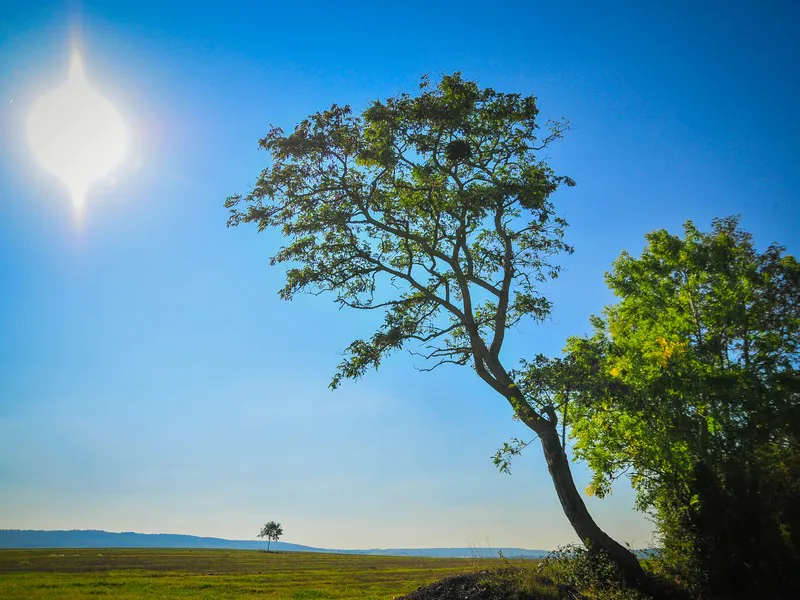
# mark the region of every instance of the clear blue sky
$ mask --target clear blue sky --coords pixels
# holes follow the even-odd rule
[[[622,249],[640,252],[645,231],[665,227],[676,232],[687,218],[706,229],[713,217],[739,213],[760,246],[777,241],[799,254],[800,107],[800,21],[796,2],[610,2],[400,3],[5,2],[0,18],[0,528],[91,528],[252,538],[266,519],[282,521],[286,541],[332,547],[510,545],[544,549],[574,540],[535,445],[515,463],[511,477],[498,474],[489,457],[507,438],[526,435],[502,399],[493,395],[468,368],[418,374],[413,357],[399,356],[361,381],[330,393],[326,386],[347,343],[371,332],[372,317],[341,311],[324,297],[279,301],[282,273],[266,264],[279,239],[248,228],[226,230],[223,199],[252,185],[267,157],[255,147],[271,123],[288,129],[307,114],[338,102],[362,109],[375,99],[417,89],[419,76],[460,71],[486,87],[538,96],[544,117],[569,117],[574,129],[549,153],[553,166],[579,183],[555,197],[577,253],[563,261],[567,272],[549,291],[557,306],[551,324],[522,326],[510,337],[506,358],[559,351],[566,336],[587,331],[587,317],[611,300],[602,275]],[[80,26],[88,80],[118,107],[130,127],[133,142],[115,177],[90,189],[83,227],[76,229],[65,187],[39,167],[25,142],[25,119],[34,99],[66,78],[70,40]],[[590,500],[590,508],[609,533],[638,546],[649,542],[649,523],[632,511],[631,492],[621,487],[610,500]],[[587,473],[577,464],[577,478],[585,485]]]

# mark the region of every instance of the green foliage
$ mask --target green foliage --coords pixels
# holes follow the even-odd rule
[[[281,524],[274,521],[268,521],[262,528],[257,537],[266,539],[268,543],[268,552],[269,550],[270,541],[276,541],[284,534]]]
[[[800,264],[776,244],[759,253],[736,218],[714,220],[711,233],[702,233],[688,221],[683,239],[662,230],[647,234],[648,245],[639,259],[623,252],[606,279],[620,301],[592,319],[593,336],[568,340],[566,360],[546,361],[529,371],[528,378],[551,378],[561,404],[569,403],[569,421],[576,456],[587,461],[595,474],[588,491],[602,497],[610,492],[614,479],[627,472],[636,491],[639,509],[652,511],[661,534],[665,561],[695,592],[757,587],[764,590],[800,571],[800,424],[800,354]]]
[[[584,546],[570,545],[560,547],[548,555],[537,567],[539,575],[553,580],[559,584],[575,590],[586,597],[607,600],[646,600],[647,596],[625,584],[624,577],[616,564],[604,553]]]
[[[566,597],[556,583],[550,578],[541,574],[538,563],[532,563],[528,561],[510,561],[503,559],[503,565],[489,570],[481,581],[482,586],[489,592],[488,596],[493,599],[512,600],[560,600]]]
[[[509,442],[505,442],[503,446],[492,457],[494,465],[503,473],[510,474],[510,467],[513,457],[520,455],[523,451],[531,442],[526,442],[516,438],[512,438]]]
[[[418,96],[406,94],[374,103],[358,116],[347,106],[335,105],[300,122],[289,136],[276,126],[259,143],[271,156],[271,164],[263,171],[251,193],[228,198],[229,226],[254,222],[260,230],[279,229],[286,241],[271,261],[290,265],[281,297],[287,300],[302,292],[330,292],[341,306],[384,311],[384,322],[370,338],[354,340],[330,385],[335,388],[346,378],[359,378],[370,368],[378,368],[385,356],[413,341],[434,367],[446,363],[463,365],[473,361],[479,372],[490,354],[497,359],[507,329],[527,316],[540,320],[548,315],[552,305],[537,292],[536,285],[560,273],[551,256],[573,250],[562,241],[566,222],[556,215],[550,196],[561,184],[575,185],[570,178],[556,175],[536,154],[564,133],[566,123],[549,122],[547,134],[539,138],[536,99],[480,87],[456,74],[443,77],[436,87],[423,77]],[[494,378],[506,376],[495,367]]]

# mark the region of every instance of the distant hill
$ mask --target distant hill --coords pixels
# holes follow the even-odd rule
[[[118,533],[95,530],[46,531],[38,530],[0,530],[0,549],[65,548],[194,548],[255,550],[266,548],[266,543],[261,541],[231,540],[219,538],[174,534],[145,534],[129,532]],[[505,557],[540,558],[548,553],[543,550],[531,550],[515,548],[420,548],[347,550],[319,548],[283,542],[272,542],[270,546],[271,550],[286,551],[313,552],[398,556],[415,556],[451,558],[494,557],[501,551]]]
[[[12,549],[37,548],[199,548],[222,549],[261,549],[266,547],[265,542],[255,541],[239,541],[217,538],[175,534],[143,534],[131,532],[118,533],[95,530],[46,531],[42,530],[0,530],[0,548]],[[270,549],[289,551],[317,551],[314,548],[282,542],[272,542]]]

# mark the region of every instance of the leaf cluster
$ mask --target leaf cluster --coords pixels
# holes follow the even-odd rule
[[[738,454],[745,447],[786,436],[800,436],[800,386],[798,382],[800,331],[800,265],[777,244],[758,253],[749,234],[738,228],[738,218],[715,219],[710,233],[701,233],[690,221],[686,224],[683,239],[662,230],[647,234],[648,245],[639,259],[623,253],[605,279],[621,301],[605,310],[603,318],[594,318],[595,335],[588,337],[568,340],[568,354],[578,367],[580,379],[572,425],[577,455],[588,460],[596,475],[594,485],[601,495],[607,491],[615,473],[630,469],[644,505],[650,504],[650,492],[666,481],[678,486],[697,460],[722,460]]]

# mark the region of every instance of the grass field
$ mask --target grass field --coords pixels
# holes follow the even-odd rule
[[[475,560],[326,554],[320,553],[271,553],[235,550],[171,549],[58,549],[54,550],[0,550],[0,597],[4,600],[40,599],[58,599],[71,600],[88,598],[215,599],[263,598],[277,600],[347,599],[351,598],[387,600],[449,575],[473,571],[481,567]]]

